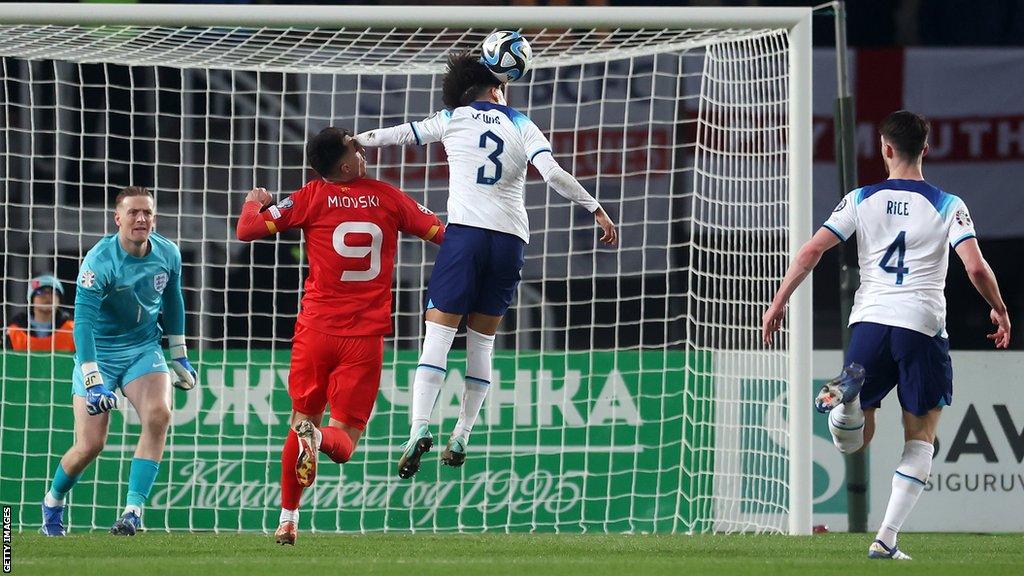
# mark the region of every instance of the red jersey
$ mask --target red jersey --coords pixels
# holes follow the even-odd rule
[[[393,271],[400,230],[439,244],[443,238],[444,228],[437,216],[391,185],[368,177],[349,182],[335,183],[320,179],[312,181],[290,196],[261,212],[257,202],[251,201],[244,205],[238,228],[239,239],[252,239],[294,228],[304,230],[309,273],[305,283],[298,323],[318,331],[339,336],[364,336],[390,334],[392,327],[391,312]]]

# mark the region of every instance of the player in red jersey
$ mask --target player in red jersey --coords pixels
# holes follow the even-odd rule
[[[297,532],[299,503],[303,489],[314,483],[318,451],[340,464],[349,460],[365,427],[378,393],[383,357],[383,336],[391,332],[392,277],[399,230],[438,244],[442,243],[445,227],[435,215],[388,183],[366,178],[363,150],[347,130],[327,127],[307,143],[307,154],[311,166],[321,176],[275,205],[268,191],[258,187],[249,192],[237,224],[237,238],[248,242],[294,228],[303,229],[310,266],[294,334],[288,386],[293,408],[289,433],[282,454],[282,512],[275,539],[280,544],[294,544]],[[329,426],[321,427],[324,410],[330,406]]]

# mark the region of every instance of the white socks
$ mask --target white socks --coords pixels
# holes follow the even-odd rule
[[[288,522],[293,522],[297,527],[299,520],[299,513],[298,509],[292,510],[282,509],[279,520],[279,525]]]
[[[53,497],[50,491],[48,489],[44,497],[44,504],[48,507],[64,506],[65,500],[63,499],[59,500]]]
[[[892,491],[883,521],[876,538],[890,548],[895,547],[898,533],[916,503],[924,488],[930,473],[934,448],[932,444],[919,440],[910,440],[905,443],[903,454],[892,480]]]
[[[467,365],[465,379],[465,388],[463,396],[460,415],[452,434],[453,437],[462,437],[464,441],[468,439],[488,392],[492,378],[492,359],[495,336],[482,334],[467,327]]]
[[[142,510],[141,507],[134,505],[127,505],[125,508],[123,513],[134,512],[135,515],[141,518],[142,514]]]
[[[427,321],[425,322],[425,336],[412,390],[411,430],[415,433],[420,427],[428,425],[432,413],[444,381],[447,368],[447,357],[458,329]]]
[[[849,401],[838,406],[829,412],[828,417],[829,429],[832,435],[835,446],[843,453],[853,453],[860,449],[864,442],[864,416],[858,395]]]

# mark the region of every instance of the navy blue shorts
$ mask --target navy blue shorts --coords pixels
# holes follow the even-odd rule
[[[521,270],[524,264],[525,242],[516,235],[456,224],[446,226],[445,236],[438,253],[428,287],[428,308],[436,308],[442,312],[465,315],[474,312],[502,317],[509,307],[521,277]]]
[[[950,405],[952,398],[952,369],[948,340],[940,336],[931,337],[914,330],[868,322],[859,322],[852,326],[850,342],[846,355],[846,364],[855,362],[865,367],[865,382],[860,395],[862,408],[879,408],[882,400],[898,382],[897,393],[902,409],[921,417],[934,408]]]

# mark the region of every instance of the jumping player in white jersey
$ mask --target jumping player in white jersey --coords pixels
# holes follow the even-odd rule
[[[617,241],[616,227],[597,201],[553,159],[550,142],[525,115],[507,106],[502,83],[476,58],[464,53],[451,55],[443,82],[444,109],[424,120],[361,133],[356,138],[364,146],[444,143],[449,167],[448,227],[429,282],[425,337],[414,382],[410,438],[399,461],[399,476],[410,479],[418,471],[422,455],[434,445],[428,423],[446,374],[448,354],[462,318],[467,315],[467,363],[462,410],[441,461],[449,466],[462,466],[469,437],[490,385],[494,334],[512,299],[520,278],[529,229],[524,198],[527,164],[531,162],[554,191],[592,212],[603,233],[600,241],[613,246]]]
[[[904,449],[892,481],[892,490],[884,520],[867,554],[870,558],[910,560],[897,546],[898,532],[925,487],[930,472],[936,428],[942,407],[952,403],[952,368],[946,331],[945,281],[950,247],[961,257],[972,284],[991,307],[990,318],[997,330],[988,336],[1000,350],[1009,347],[1010,321],[995,276],[981,253],[968,209],[962,200],[924,181],[921,161],[927,153],[929,125],[923,117],[905,110],[891,114],[880,127],[881,151],[890,179],[849,192],[841,201],[819,231],[800,249],[763,320],[763,339],[770,344],[783,319],[788,298],[818,263],[823,253],[856,232],[861,281],[850,317],[851,334],[844,371],[821,389],[815,402],[818,412],[828,413],[829,425],[836,447],[843,453],[852,453],[869,444],[875,429],[875,411],[894,386],[903,409]]]

